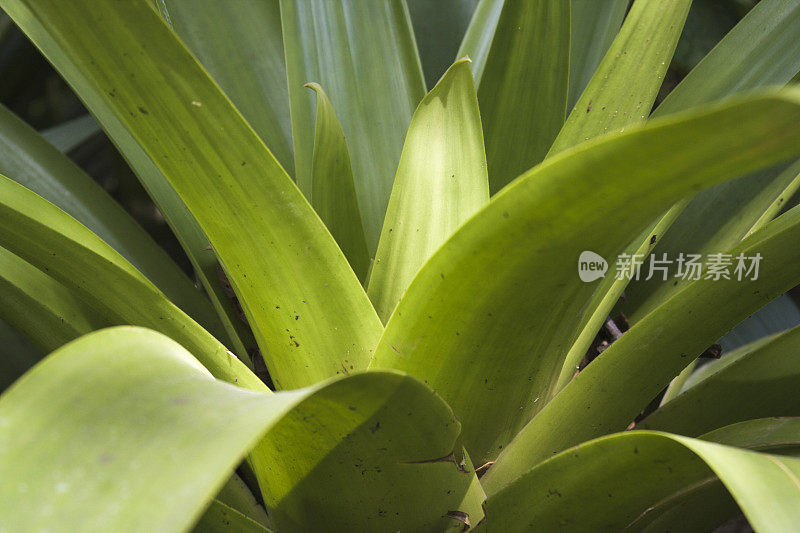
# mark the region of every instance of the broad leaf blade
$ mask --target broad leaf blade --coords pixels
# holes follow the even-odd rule
[[[413,117],[402,153],[375,261],[370,277],[368,293],[380,317],[386,322],[418,270],[438,247],[465,221],[489,200],[489,189],[478,102],[467,60],[460,60],[453,65],[420,104]]]
[[[176,304],[216,335],[223,335],[223,329],[210,303],[171,259],[134,220],[91,178],[76,165],[5,107],[0,106],[0,165],[0,174],[6,175],[60,207],[89,228],[138,268]]]
[[[550,149],[548,156],[607,132],[622,131],[630,124],[647,120],[674,51],[692,0],[636,0],[633,5],[614,41],[569,115],[564,126]]]
[[[611,44],[619,31],[630,0],[570,0],[570,29],[569,88],[567,106],[567,111],[571,110],[586,87]]]
[[[100,106],[113,113],[112,118],[129,130],[140,147],[174,187],[210,239],[245,310],[274,383],[281,388],[292,388],[315,382],[342,371],[343,365],[365,368],[382,326],[359,282],[327,230],[282,168],[212,80],[144,0],[117,2],[109,0],[83,0],[79,2],[4,0],[0,4],[52,61],[71,77],[79,95],[88,92],[101,100]]]
[[[784,85],[800,70],[800,4],[792,0],[763,0],[756,5],[681,82],[670,93],[654,112],[658,115],[680,111],[729,95],[773,84]]]
[[[478,94],[486,145],[486,152],[491,190],[493,194],[521,174],[541,161],[564,123],[569,75],[570,43],[570,3],[563,0],[539,0],[519,2],[506,2],[501,12],[478,90]]]
[[[55,206],[9,179],[0,177],[0,245],[37,267],[74,292],[112,324],[129,324],[149,327],[165,334],[185,346],[218,378],[257,390],[265,390],[266,386],[215,338],[173,304],[150,282],[117,252],[84,226]]]
[[[272,530],[267,529],[264,525],[260,524],[233,508],[216,499],[214,499],[193,528],[193,533],[268,533]]]
[[[461,44],[457,56],[461,57],[468,57],[472,60],[471,67],[476,87],[480,87],[486,63],[495,34],[500,16],[506,0],[479,0]]]
[[[405,3],[387,0],[330,2],[319,0],[281,0],[281,13],[291,107],[296,169],[298,186],[307,196],[311,188],[311,167],[314,136],[314,98],[303,86],[311,81],[319,83],[330,97],[348,141],[360,209],[370,252],[375,253],[405,134],[414,109],[424,94],[425,86],[408,13]]]
[[[69,289],[37,268],[5,249],[0,247],[0,300],[4,303],[0,307],[0,317],[18,331],[41,352],[47,353],[82,335],[111,324],[101,314],[83,301],[77,293]]]
[[[689,436],[695,436],[735,422],[768,416],[800,416],[800,403],[797,398],[797,386],[800,381],[800,363],[794,355],[800,343],[800,329],[795,328],[787,332],[770,337],[752,346],[748,345],[704,366],[701,370],[705,379],[697,378],[697,382],[683,391],[676,397],[662,406],[638,424],[640,428],[662,430]]]
[[[221,2],[198,0],[157,0],[156,4],[169,24],[219,85],[284,168],[292,175],[294,163],[291,142],[291,123],[289,113],[289,102],[281,27],[279,0],[239,0],[232,2]]]
[[[766,0],[757,4],[667,97],[654,112],[659,116],[705,103],[719,97],[767,85],[781,85],[790,81],[800,68],[800,3],[783,0]],[[666,233],[660,237],[656,252],[670,254],[677,250],[688,253],[725,250],[750,232],[750,225],[764,222],[764,217],[789,198],[799,184],[800,163],[767,170],[737,181],[715,187],[678,206],[667,216],[675,221]],[[634,321],[684,286],[651,282],[633,282],[627,294],[630,298],[625,309]]]
[[[800,252],[792,244],[800,235],[800,208],[794,208],[746,239],[729,253],[750,256],[762,254],[757,279],[697,280],[649,314],[623,335],[582,371],[521,431],[499,457],[492,470],[482,479],[489,492],[493,492],[521,473],[552,454],[591,438],[626,428],[644,407],[688,364],[732,327],[768,302],[800,282],[800,276],[794,266],[800,258]]]
[[[364,282],[370,263],[370,256],[368,251],[355,188],[348,145],[332,105],[322,87],[315,83],[311,83],[306,85],[317,93],[317,106],[312,173],[312,186],[311,201],[312,205],[342,250],[359,279]]]
[[[65,523],[83,530],[181,531],[192,525],[248,449],[264,487],[270,513],[280,531],[363,530],[367,527],[383,530],[441,531],[448,520],[442,516],[452,509],[464,509],[480,519],[479,501],[462,508],[462,501],[478,480],[473,473],[464,473],[452,461],[426,462],[453,451],[460,425],[442,400],[420,382],[398,373],[369,373],[329,381],[310,388],[274,394],[253,393],[214,380],[183,348],[161,335],[138,328],[113,328],[85,336],[52,354],[0,398],[0,469],[11,482],[0,485],[0,513],[6,526],[15,530],[57,529]],[[295,497],[314,507],[313,514],[304,506],[300,515],[293,512]],[[267,463],[266,459],[279,448],[279,460]],[[339,477],[325,474],[334,465]],[[315,491],[327,486],[321,501]],[[353,464],[353,454],[367,463]]]
[[[796,48],[800,42],[800,25],[796,22],[800,14],[800,6],[791,0],[765,0],[752,10],[670,94],[669,98],[656,109],[655,115],[685,110],[692,106],[743,91],[773,84],[784,85],[800,67],[800,56]],[[607,277],[601,284],[585,314],[579,338],[574,343],[566,360],[559,382],[558,391],[573,377],[576,368],[602,324],[628,284],[628,279],[618,280]],[[690,199],[684,199],[672,208],[629,246],[627,254],[648,254],[653,247],[653,239],[658,242],[687,205]],[[631,300],[637,300],[635,283],[631,290]],[[732,183],[720,185],[723,190],[737,186]],[[765,213],[774,208],[770,206]]]
[[[800,150],[800,93],[788,91],[770,96],[742,99],[713,108],[651,123],[620,135],[596,140],[568,152],[529,171],[462,226],[423,266],[397,307],[376,350],[373,366],[402,369],[425,380],[450,403],[464,424],[465,445],[476,463],[490,460],[543,405],[551,393],[582,310],[596,286],[582,282],[575,271],[580,254],[587,249],[609,258],[622,251],[653,217],[683,195],[751,169],[785,159]]]
[[[640,520],[656,506],[719,478],[741,507],[750,522],[758,531],[777,532],[791,530],[800,518],[800,509],[797,504],[800,493],[797,477],[800,473],[800,459],[766,454],[664,433],[637,431],[612,435],[588,442],[559,454],[540,464],[488,499],[486,503],[487,520],[477,531],[529,531],[531,527],[547,530],[583,531],[590,530],[635,530]],[[759,445],[758,439],[749,444]]]
[[[670,227],[652,252],[658,257],[678,258],[679,254],[699,254],[705,257],[731,248],[756,229],[770,220],[800,186],[800,160],[790,164],[785,164],[753,174],[741,179],[720,185],[698,194],[686,204],[685,209]],[[662,275],[648,280],[633,281],[626,292],[626,301],[623,306],[628,317],[633,323],[686,286],[685,281],[675,277],[675,268],[669,268],[666,281]]]

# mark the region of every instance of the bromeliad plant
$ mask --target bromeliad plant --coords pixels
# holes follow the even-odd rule
[[[390,0],[303,0],[214,2],[191,0],[0,0],[0,5],[71,85],[135,171],[191,259],[202,293],[80,169],[8,111],[0,111],[0,242],[2,318],[48,355],[0,397],[0,530],[177,531],[400,531],[707,530],[742,512],[758,531],[788,531],[800,521],[800,419],[763,417],[799,415],[797,328],[762,339],[691,373],[692,360],[738,323],[800,281],[800,209],[778,214],[800,183],[800,89],[782,88],[800,69],[800,4],[793,0],[762,0],[651,113],[690,6],[685,0],[584,0],[478,1],[455,62],[427,94],[410,17],[414,15],[421,50],[439,47],[440,28],[422,32],[431,13],[446,14],[448,30],[467,20],[461,3]],[[761,255],[758,277],[630,282],[610,274],[592,283],[580,281],[575,264],[587,249],[603,257],[678,251]],[[575,371],[625,289],[630,328],[584,369]],[[661,407],[625,430],[675,377]]]

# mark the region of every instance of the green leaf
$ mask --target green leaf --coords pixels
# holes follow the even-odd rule
[[[794,266],[800,258],[800,252],[793,244],[800,236],[800,208],[795,208],[773,221],[728,252],[735,257],[740,253],[748,257],[761,254],[758,279],[697,280],[646,316],[623,335],[582,371],[521,431],[499,457],[492,469],[482,480],[489,493],[494,492],[517,475],[554,453],[591,438],[625,428],[652,399],[688,364],[732,327],[768,302],[800,282],[800,276]]]
[[[67,4],[59,1],[3,0],[0,5],[73,83],[80,95],[88,92],[100,100],[116,122],[127,129],[181,197],[210,240],[242,304],[274,383],[281,388],[295,388],[331,376],[350,366],[364,368],[383,328],[360,284],[327,230],[282,168],[212,80],[144,0],[117,2],[110,0],[81,0]]]
[[[90,85],[87,79],[67,57],[51,49],[51,59],[62,76],[79,93],[84,102],[134,170],[143,186],[156,204],[185,251],[222,322],[235,350],[240,357],[246,357],[247,349],[255,346],[255,341],[248,329],[237,316],[237,311],[227,296],[218,275],[217,258],[209,248],[209,241],[192,215],[161,172],[141,147],[126,126],[114,113],[107,101],[110,96],[101,90],[97,91]],[[59,56],[57,62],[52,54]],[[116,91],[109,91],[115,96]]]
[[[215,498],[206,510],[193,529],[194,533],[256,533],[271,532],[265,526],[256,522],[240,512],[230,507]]]
[[[42,354],[28,342],[6,322],[0,320],[0,394],[42,358]]]
[[[291,107],[297,181],[300,188],[307,196],[311,190],[311,170],[314,135],[314,98],[303,86],[313,81],[324,87],[336,110],[348,143],[357,193],[368,246],[372,254],[376,250],[405,134],[415,107],[424,95],[425,87],[408,11],[404,2],[385,0],[328,2],[323,0],[281,0],[281,13]]]
[[[636,0],[611,46],[575,105],[549,151],[548,156],[607,132],[622,131],[631,124],[647,120],[674,51],[692,0],[664,0],[656,2],[644,0]]]
[[[668,431],[689,436],[694,436],[740,421],[768,416],[791,416],[800,415],[800,403],[797,398],[797,388],[800,381],[800,363],[793,355],[800,344],[800,327],[743,347],[716,361],[709,363],[696,372],[694,383],[639,423],[637,427]]]
[[[221,503],[243,514],[249,518],[265,526],[269,526],[269,521],[264,508],[257,501],[247,484],[237,474],[233,474],[219,492],[215,499]]]
[[[567,110],[571,110],[586,87],[605,54],[619,31],[629,4],[629,0],[570,0],[570,29],[569,88]]]
[[[350,265],[360,280],[364,282],[370,263],[370,259],[358,204],[347,142],[331,103],[323,89],[317,83],[311,83],[306,86],[317,92],[317,107],[314,150],[312,169],[312,187],[311,202],[315,210],[327,227],[347,258]]]
[[[192,351],[193,355],[218,378],[255,390],[266,390],[266,386],[216,339],[173,304],[150,282],[117,252],[84,226],[52,204],[7,178],[0,177],[0,245],[48,274],[78,295],[112,324],[129,324],[150,327],[172,338]]]
[[[700,436],[702,440],[721,443],[737,447],[764,450],[768,450],[773,453],[780,454],[792,453],[800,444],[800,417],[770,417],[756,420],[751,420],[735,423],[715,430]]]
[[[456,57],[468,57],[472,60],[471,67],[476,87],[480,87],[486,63],[495,34],[499,19],[506,0],[479,0]]]
[[[698,65],[668,96],[655,112],[659,116],[711,101],[722,96],[766,85],[787,83],[800,69],[800,4],[794,1],[767,0],[758,4]],[[688,253],[716,252],[728,248],[752,231],[750,227],[768,221],[800,186],[800,162],[766,170],[736,181],[718,186],[678,205],[668,215],[674,222],[660,239],[655,253],[667,253],[670,257],[677,251]],[[634,321],[682,288],[684,284],[650,282],[631,283],[625,310]]]
[[[723,484],[715,477],[710,477],[663,499],[640,516],[629,529],[633,531],[711,531],[726,520],[741,515],[741,511]],[[773,419],[747,421],[729,426],[699,437],[704,440],[782,455],[797,456],[800,432],[797,419]]]
[[[210,303],[181,270],[124,209],[115,202],[99,185],[76,165],[5,107],[0,106],[0,150],[3,154],[0,164],[0,172],[52,202],[88,227],[129,261],[155,284],[177,305],[211,331],[218,335],[223,333],[221,325]]]
[[[438,247],[465,221],[489,200],[489,187],[478,103],[467,59],[456,62],[422,101],[414,114],[401,157],[375,261],[371,272],[368,293],[380,317],[386,322],[418,270]]]
[[[800,69],[800,4],[793,0],[761,0],[682,81],[667,96],[654,112],[658,115],[684,110],[731,94],[769,85],[787,83]]]
[[[543,405],[551,393],[583,310],[596,285],[582,282],[575,269],[581,252],[591,250],[609,259],[622,251],[653,217],[683,195],[748,170],[779,161],[800,150],[800,92],[789,91],[737,100],[698,112],[693,112],[633,128],[624,134],[597,139],[538,166],[526,173],[463,225],[423,266],[397,307],[376,350],[373,367],[399,368],[425,380],[451,405],[464,424],[465,446],[477,464],[491,459]]]
[[[606,436],[567,450],[540,464],[489,498],[485,504],[487,519],[476,531],[529,531],[533,528],[544,530],[575,531],[600,530],[636,530],[651,512],[687,491],[696,490],[719,479],[734,497],[752,526],[758,531],[777,532],[791,531],[800,518],[800,508],[796,505],[800,492],[797,477],[800,473],[800,459],[766,454],[664,433],[636,431]]]
[[[368,373],[333,380],[305,389],[274,394],[254,393],[214,380],[184,349],[161,335],[138,328],[112,328],[82,337],[50,355],[0,398],[0,470],[11,483],[0,484],[0,514],[9,530],[59,529],[65,523],[84,530],[182,531],[195,522],[243,455],[255,447],[251,454],[277,531],[345,531],[384,530],[441,531],[448,521],[444,516],[449,510],[461,509],[481,518],[479,502],[463,501],[478,484],[474,472],[464,473],[449,455],[454,449],[460,426],[447,406],[429,389],[412,377],[390,372]],[[276,450],[280,450],[278,458],[267,461]]]
[[[292,175],[294,170],[289,109],[289,102],[281,27],[279,0],[237,0],[233,2],[223,2],[188,0],[156,0],[156,4],[168,23],[219,85],[284,168]]]
[[[0,248],[0,294],[3,304],[0,308],[0,317],[19,332],[41,352],[47,353],[86,333],[110,325],[104,317],[80,298],[78,294],[4,248]]]
[[[569,76],[570,42],[570,3],[563,0],[541,0],[522,2],[506,2],[499,19],[478,90],[485,140],[491,192],[495,193],[519,175],[541,161],[564,123]]]
[[[97,133],[101,131],[99,124],[92,116],[87,114],[64,122],[40,132],[43,137],[62,153],[66,154],[84,142]]]
[[[478,0],[406,0],[408,5],[425,79],[428,87],[434,86],[456,57],[462,57],[457,55],[458,48],[470,22]]]
[[[670,94],[655,112],[656,117],[671,112],[682,111],[691,107],[742,91],[775,84],[785,84],[800,67],[800,55],[797,48],[800,42],[800,26],[797,19],[800,15],[800,6],[792,0],[765,0],[752,10]],[[563,388],[573,376],[576,368],[602,324],[628,285],[628,280],[617,280],[607,277],[602,282],[585,313],[580,335],[572,347],[565,361],[557,390]],[[689,202],[688,197],[675,205],[625,250],[630,255],[651,253],[654,237],[657,244]],[[718,190],[726,195],[741,188],[745,197],[758,194],[747,181],[721,184]],[[631,302],[625,310],[630,313],[636,299],[637,286],[634,282],[630,293]],[[771,174],[768,168],[761,177],[754,176],[748,179],[761,184]],[[721,218],[716,221],[717,227],[728,219],[736,225],[736,218],[730,219]],[[765,217],[774,209],[774,205],[767,208],[762,202]],[[715,188],[705,192],[706,197],[716,197]],[[792,188],[787,186],[786,193]],[[723,195],[722,202],[727,203]]]

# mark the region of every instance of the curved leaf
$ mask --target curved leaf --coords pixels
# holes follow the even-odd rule
[[[85,225],[126,258],[165,293],[171,300],[217,336],[224,332],[209,302],[180,269],[124,209],[120,206],[93,180],[76,165],[5,107],[0,106],[0,166],[0,173],[9,177],[55,204]]]
[[[478,103],[467,59],[456,62],[422,101],[414,114],[401,157],[379,245],[369,281],[368,293],[381,319],[387,320],[418,270],[438,247],[465,221],[489,200],[489,189]]]
[[[364,280],[370,265],[370,256],[368,251],[354,184],[349,151],[345,137],[330,101],[319,84],[311,83],[305,85],[317,93],[317,107],[312,175],[312,188],[311,199],[312,205],[342,250],[359,279]]]
[[[788,83],[800,68],[800,3],[783,0],[767,0],[758,3],[667,97],[655,111],[658,116],[701,104],[722,96],[767,85]],[[765,216],[773,215],[800,185],[800,166],[796,163],[775,168],[705,191],[690,201],[686,200],[671,210],[667,217],[669,230],[659,239],[658,253],[670,253],[677,248],[684,252],[726,249],[747,234],[750,225],[763,223]],[[634,321],[684,286],[651,282],[633,282],[627,292],[626,311]]]
[[[111,323],[139,325],[156,329],[187,347],[216,377],[254,390],[266,390],[266,386],[216,339],[173,304],[150,282],[118,253],[85,227],[55,206],[11,180],[0,176],[0,245],[47,273],[57,281],[73,291]]]
[[[528,531],[532,529],[570,531],[635,529],[638,523],[655,507],[685,491],[714,482],[717,476],[733,496],[755,529],[766,532],[790,531],[800,519],[800,509],[797,505],[800,489],[797,478],[800,473],[800,458],[776,456],[659,432],[636,431],[606,436],[567,450],[540,464],[489,498],[485,504],[487,519],[476,531]]]
[[[57,66],[70,76],[79,95],[90,90],[129,132],[178,193],[209,238],[243,306],[276,387],[292,388],[315,382],[342,371],[343,367],[365,368],[382,326],[359,282],[319,218],[265,146],[206,73],[145,1],[80,0],[66,4],[57,0],[1,0],[0,5]]]
[[[662,237],[652,252],[659,258],[665,253],[671,258],[678,257],[678,253],[708,255],[729,249],[770,220],[800,186],[800,160],[790,165],[781,165],[699,193],[686,204],[684,210]],[[650,280],[633,281],[626,291],[626,302],[622,305],[632,324],[687,285],[685,281],[675,277],[675,269],[669,268],[667,281],[656,277]]]
[[[761,0],[668,95],[655,111],[657,116],[684,110],[732,94],[768,85],[788,83],[800,68],[800,4],[792,0]]]
[[[797,389],[800,382],[800,360],[794,356],[800,344],[800,327],[772,336],[764,341],[745,346],[701,368],[696,382],[640,422],[637,426],[646,429],[657,429],[690,436],[698,435],[740,421],[768,416],[789,416],[800,415],[800,402],[797,397]]]
[[[500,16],[506,0],[479,0],[458,51],[457,57],[468,57],[472,60],[471,67],[476,87],[480,87],[486,63],[495,34]]]
[[[247,350],[256,346],[250,329],[238,318],[237,310],[229,299],[218,274],[218,262],[207,237],[185,205],[159,169],[120,119],[115,114],[108,100],[113,91],[108,94],[101,89],[94,88],[87,79],[65,55],[59,55],[57,50],[50,49],[51,58],[62,77],[80,94],[83,101],[101,124],[136,174],[144,188],[156,204],[186,253],[222,322],[235,350],[240,357],[246,357]]]
[[[47,353],[84,334],[109,325],[108,321],[93,308],[85,303],[77,294],[35,267],[7,250],[0,247],[0,301],[4,302],[0,308],[0,317],[19,332],[41,352]]]
[[[643,513],[627,529],[633,531],[709,531],[731,518],[741,515],[741,511],[733,498],[718,478],[712,477],[685,488],[670,496],[663,499]],[[728,445],[769,452],[775,454],[796,456],[800,450],[798,419],[764,419],[748,421],[732,425],[700,437],[701,439]]]
[[[628,7],[629,0],[608,0],[599,2],[595,0],[570,0],[570,27],[569,88],[567,106],[567,111],[571,110],[586,87],[620,29]]]
[[[505,2],[499,18],[478,90],[485,141],[491,193],[495,193],[515,178],[541,161],[564,123],[569,77],[570,39],[570,2],[563,0],[520,1]]]
[[[368,373],[328,381],[310,388],[273,394],[253,393],[215,380],[180,346],[156,332],[130,327],[108,329],[82,337],[50,355],[0,398],[0,470],[10,483],[0,484],[0,514],[6,527],[15,530],[40,530],[67,524],[83,530],[181,531],[195,521],[243,455],[250,449],[265,491],[271,517],[280,531],[343,530],[347,531],[384,530],[442,531],[448,509],[460,509],[479,514],[480,502],[462,508],[462,501],[478,480],[473,473],[463,473],[452,460],[424,461],[451,453],[460,427],[448,407],[418,380],[394,372]],[[266,461],[274,451],[281,450],[275,461]],[[339,477],[327,477],[334,464]],[[304,502],[298,515],[292,507]]]
[[[251,519],[235,509],[228,506],[219,500],[215,499],[201,517],[193,529],[194,533],[258,533],[271,532],[266,527]]]
[[[580,254],[589,249],[608,259],[623,250],[650,219],[681,196],[753,168],[787,158],[800,149],[800,92],[787,91],[771,96],[741,99],[707,110],[653,122],[619,135],[595,140],[544,163],[519,178],[453,234],[420,270],[390,319],[373,360],[373,367],[401,369],[425,380],[445,398],[463,422],[466,446],[476,463],[490,460],[542,406],[551,393],[584,306],[593,292],[594,284],[582,282],[575,271]]]
[[[425,93],[425,86],[406,3],[386,0],[328,2],[321,0],[281,0],[281,13],[291,107],[297,181],[301,190],[308,196],[311,189],[311,166],[314,137],[313,98],[303,86],[309,82],[316,82],[324,87],[336,110],[348,143],[359,204],[368,246],[372,254],[376,249],[404,139],[413,111]]]
[[[784,85],[800,67],[800,56],[796,48],[800,42],[800,26],[797,22],[800,6],[792,0],[765,0],[752,10],[670,94],[668,98],[655,111],[656,116],[671,112],[682,111],[696,105],[742,91],[775,84]],[[585,354],[600,327],[628,285],[628,279],[619,280],[608,278],[602,281],[584,316],[580,335],[572,347],[565,361],[557,390],[566,385],[575,373],[576,367]],[[690,201],[687,197],[673,207],[630,245],[626,254],[648,254],[653,248],[653,240],[657,244]],[[743,188],[745,197],[755,194],[746,180],[736,180],[708,190],[704,196],[713,198],[718,193],[729,194]],[[637,298],[638,283],[633,283],[629,294],[631,303],[625,307],[629,313]],[[749,180],[762,181],[769,178],[753,176]],[[775,206],[765,207],[765,214],[770,212]],[[763,170],[765,176],[770,175],[771,169]],[[780,201],[781,196],[772,197]]]
[[[219,85],[284,168],[292,175],[294,163],[291,142],[291,123],[289,113],[289,102],[281,27],[279,0],[237,0],[233,2],[223,2],[188,0],[156,0],[158,7],[169,24]]]
[[[260,505],[246,483],[237,474],[233,474],[216,496],[216,500],[228,507],[232,508],[251,519],[265,526],[269,526],[269,521],[264,507]]]
[[[608,51],[572,110],[547,155],[551,156],[565,149],[601,134],[612,131],[624,131],[628,125],[646,120],[649,115],[673,54],[692,0],[636,0],[625,18],[623,25]]]
[[[554,453],[591,438],[625,428],[650,401],[686,366],[727,331],[756,310],[800,282],[800,275],[794,267],[800,258],[800,251],[793,244],[800,236],[800,208],[794,208],[746,239],[738,246],[729,251],[733,256],[762,254],[757,279],[697,280],[649,314],[624,334],[573,379],[515,438],[497,459],[491,471],[481,479],[488,492],[494,492],[517,475]]]

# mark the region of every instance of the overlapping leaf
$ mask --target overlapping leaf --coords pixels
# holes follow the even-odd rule
[[[525,174],[466,223],[425,264],[398,305],[376,351],[372,366],[402,369],[427,381],[453,408],[463,422],[466,446],[476,463],[491,459],[540,408],[554,387],[570,339],[595,286],[581,281],[575,269],[582,251],[592,250],[604,257],[615,257],[643,228],[647,222],[681,196],[750,169],[785,159],[800,150],[800,94],[791,91],[741,100],[706,110],[652,123],[621,135],[597,140],[544,163]]]
[[[347,142],[332,105],[322,87],[315,83],[311,83],[306,86],[317,92],[317,108],[313,156],[311,201],[312,205],[331,233],[347,258],[350,265],[360,280],[364,281],[370,265],[370,258],[358,203]]]
[[[725,356],[702,367],[679,395],[663,405],[639,424],[640,428],[663,430],[690,436],[698,435],[726,425],[745,420],[767,416],[800,416],[800,404],[797,400],[797,385],[800,380],[800,359],[795,355],[800,345],[800,329],[795,328],[782,334],[778,334],[745,346]]]
[[[564,123],[569,77],[570,42],[570,2],[561,0],[540,0],[523,2],[505,2],[497,24],[478,88],[478,93],[485,140],[491,192],[495,193],[519,175],[541,161]]]
[[[123,127],[130,132],[124,140],[136,142],[139,156],[145,155],[173,186],[209,238],[243,306],[275,385],[285,389],[313,383],[349,368],[365,367],[382,326],[359,282],[327,230],[279,164],[213,81],[145,0],[118,2],[107,0],[82,0],[78,2],[5,0],[0,4],[72,84],[78,94],[91,96],[90,109],[97,105],[99,122]]]
[[[188,0],[154,0],[156,5],[168,23],[199,60],[261,138],[283,167],[292,175],[294,163],[291,141],[291,126],[279,4],[279,0],[238,0],[234,2],[223,2]]]
[[[800,252],[792,244],[800,235],[800,208],[794,208],[746,239],[729,253],[751,257],[761,254],[757,279],[752,275],[719,280],[703,279],[695,281],[642,319],[574,378],[517,436],[498,458],[492,470],[482,479],[489,492],[493,492],[521,473],[552,454],[597,436],[624,429],[653,398],[688,364],[732,327],[768,302],[800,282],[800,276],[794,266],[800,258]]]
[[[488,499],[486,505],[487,519],[476,531],[528,531],[532,529],[574,531],[599,530],[638,530],[673,499],[685,497],[685,492],[697,491],[719,479],[741,507],[750,522],[758,531],[779,532],[791,530],[800,518],[800,510],[796,504],[800,491],[797,478],[800,473],[800,458],[771,455],[659,432],[636,431],[602,437],[563,452],[537,466]],[[766,442],[758,438],[747,441],[750,446],[763,447]],[[684,516],[687,528],[692,523],[692,516]]]
[[[215,334],[223,335],[222,327],[210,303],[171,259],[124,210],[96,183],[77,166],[6,108],[0,107],[0,172],[57,205],[89,228],[138,268],[178,306]]]
[[[0,317],[23,335],[42,352],[47,353],[82,335],[111,324],[99,312],[83,301],[77,293],[69,289],[45,273],[4,248],[0,248],[0,299],[3,303],[0,307]]]
[[[311,167],[314,136],[314,96],[303,86],[310,82],[320,83],[331,100],[348,142],[357,194],[369,250],[373,255],[376,249],[405,135],[413,112],[426,91],[407,8],[402,2],[387,0],[329,2],[322,0],[281,0],[281,15],[289,88],[297,180],[300,189],[308,195],[311,188]]]
[[[489,187],[478,103],[467,60],[460,60],[453,65],[420,104],[413,117],[403,150],[378,249],[370,277],[368,293],[381,319],[387,321],[398,301],[419,269],[436,249],[464,222],[489,200]]]
[[[265,390],[266,386],[215,338],[174,305],[150,282],[118,253],[85,227],[55,206],[11,180],[0,176],[0,245],[42,270],[76,294],[112,324],[129,324],[150,327],[167,335],[189,349],[217,378],[257,390]]]
[[[7,528],[15,530],[59,529],[65,524],[78,525],[84,530],[182,531],[195,521],[245,453],[256,447],[251,456],[262,484],[271,519],[279,531],[370,530],[440,531],[451,521],[443,516],[455,508],[481,518],[478,481],[473,472],[463,472],[453,458],[430,461],[453,452],[460,426],[447,406],[420,382],[399,373],[368,373],[328,381],[310,388],[274,394],[254,393],[214,380],[186,350],[160,334],[139,328],[113,328],[85,336],[53,353],[0,398],[0,468],[7,483],[0,484],[0,513]]]
[[[629,124],[644,121],[649,115],[673,54],[692,0],[636,0],[611,46],[575,105],[549,151],[549,156],[603,133],[624,130]]]

